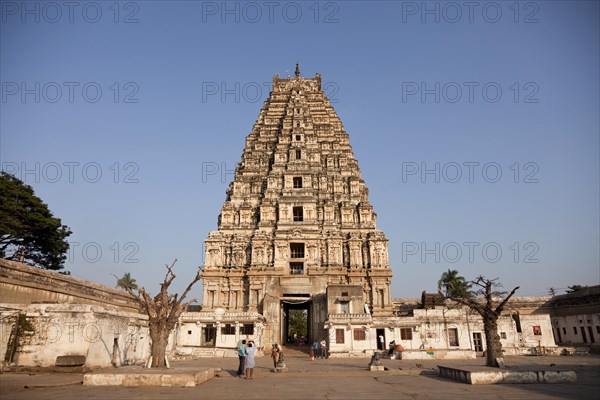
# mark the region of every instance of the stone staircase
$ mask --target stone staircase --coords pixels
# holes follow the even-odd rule
[[[293,345],[289,346],[282,346],[283,350],[283,353],[286,358],[291,357],[303,357],[301,358],[309,357],[310,346],[306,345],[302,347],[298,347],[297,345]]]

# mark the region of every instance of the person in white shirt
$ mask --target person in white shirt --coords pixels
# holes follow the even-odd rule
[[[326,340],[323,338],[320,342],[320,358],[327,358],[327,347]]]

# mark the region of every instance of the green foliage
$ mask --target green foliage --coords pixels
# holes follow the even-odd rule
[[[11,260],[20,261],[46,269],[55,270],[63,269],[63,266],[69,246],[66,238],[72,233],[68,227],[62,224],[60,219],[54,217],[52,213],[39,197],[35,195],[33,189],[17,178],[5,172],[0,172],[0,257]]]
[[[444,272],[441,276],[438,282],[438,290],[442,291],[445,297],[469,297],[473,294],[470,292],[471,284],[467,283],[464,277],[460,276],[457,270],[452,270],[448,269],[448,271]]]
[[[117,278],[116,288],[120,288],[129,291],[137,290],[138,286],[136,282],[136,279],[132,278],[130,272],[126,272],[121,278]]]
[[[294,333],[298,337],[302,336],[307,337],[307,311],[302,309],[290,309],[288,312],[288,335],[294,338]]]
[[[584,290],[588,288],[588,285],[584,286],[577,284],[569,286],[568,285],[568,289],[566,291],[566,293],[572,293]]]

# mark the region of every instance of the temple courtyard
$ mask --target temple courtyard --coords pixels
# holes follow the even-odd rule
[[[442,378],[437,375],[436,367],[440,364],[458,367],[484,365],[483,356],[473,360],[398,360],[382,359],[382,364],[388,369],[380,372],[371,372],[367,370],[368,358],[336,358],[311,360],[299,352],[288,349],[286,363],[290,372],[277,374],[272,372],[272,360],[268,357],[258,357],[253,380],[240,379],[236,376],[237,358],[207,358],[192,360],[174,361],[165,373],[210,368],[222,368],[217,376],[195,387],[188,388],[154,387],[95,387],[82,385],[83,373],[5,372],[0,375],[0,396],[1,400],[18,399],[140,399],[374,399],[514,399],[518,398],[537,399],[600,399],[600,355],[578,356],[509,356],[504,359],[507,367],[525,370],[540,370],[556,368],[576,371],[578,382],[569,384],[515,384],[471,385]],[[126,373],[134,367],[122,367],[118,369],[111,368],[99,371]]]

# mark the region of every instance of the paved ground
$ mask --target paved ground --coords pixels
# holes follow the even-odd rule
[[[333,359],[309,361],[307,357],[286,357],[289,373],[277,374],[271,372],[271,359],[267,357],[257,358],[257,366],[254,379],[247,381],[236,377],[237,359],[212,358],[190,361],[172,362],[172,373],[178,369],[187,370],[192,367],[220,367],[224,369],[217,377],[194,388],[150,388],[82,387],[82,374],[53,373],[49,374],[5,373],[0,375],[0,400],[21,399],[33,400],[42,399],[71,400],[94,399],[126,400],[145,399],[318,399],[462,399],[600,399],[600,357],[596,356],[581,357],[509,357],[505,359],[507,366],[517,366],[521,368],[542,369],[554,364],[563,368],[577,370],[578,382],[574,384],[469,385],[439,378],[433,370],[438,363],[448,365],[483,365],[483,359],[464,361],[437,361],[381,360],[388,370],[384,372],[368,372],[367,367],[368,359]]]

